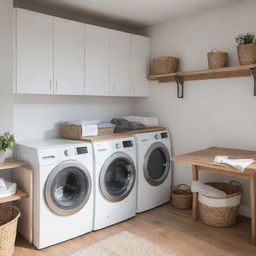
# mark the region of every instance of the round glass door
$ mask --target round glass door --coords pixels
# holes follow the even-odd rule
[[[106,161],[103,166],[100,175],[100,188],[102,193],[104,197],[110,201],[115,202],[120,201],[127,197],[130,193],[134,185],[136,176],[135,166],[132,159],[126,154],[122,153],[116,153],[109,157]]]
[[[73,161],[68,161],[55,167],[48,177],[45,187],[45,198],[48,206],[51,210],[57,214],[62,216],[66,216],[74,214],[81,210],[85,205],[90,197],[92,184],[90,175],[87,169],[81,164],[77,162]]]
[[[169,152],[165,145],[161,143],[157,142],[151,145],[151,146],[146,153],[144,163],[144,176],[148,183],[152,185],[157,186],[163,183],[167,177],[169,173],[170,167],[170,157]]]

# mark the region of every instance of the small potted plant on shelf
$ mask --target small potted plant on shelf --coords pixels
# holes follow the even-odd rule
[[[14,146],[15,141],[14,136],[14,135],[9,133],[8,131],[1,136],[0,137],[0,164],[5,162],[6,158],[12,157]]]
[[[254,34],[252,33],[247,33],[245,34],[239,34],[236,39],[237,44],[238,44],[237,48],[240,65],[256,64],[256,38]]]

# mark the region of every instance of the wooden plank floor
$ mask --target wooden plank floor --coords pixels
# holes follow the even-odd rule
[[[250,243],[250,220],[245,218],[240,218],[238,222],[235,226],[228,228],[215,228],[205,225],[199,221],[195,222],[191,221],[191,211],[185,211],[174,209],[169,203],[153,210],[139,214],[134,218],[99,231],[93,232],[54,246],[41,250],[37,250],[22,238],[18,236],[14,256],[68,256],[74,252],[91,244],[106,238],[114,234],[125,230],[147,239],[178,254],[180,256],[256,256],[256,247]]]

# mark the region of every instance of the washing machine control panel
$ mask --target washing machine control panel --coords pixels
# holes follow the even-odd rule
[[[123,141],[123,146],[124,148],[133,147],[133,142],[130,140],[126,140],[128,141]]]
[[[157,134],[154,136],[156,140],[157,140],[161,137]]]

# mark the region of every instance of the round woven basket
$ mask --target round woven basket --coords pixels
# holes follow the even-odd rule
[[[216,49],[213,49],[212,51],[207,54],[208,58],[208,63],[209,69],[213,69],[225,67],[228,65],[228,54],[227,52],[223,52]]]
[[[184,184],[179,184],[172,192],[172,203],[175,208],[182,209],[188,209],[192,207],[192,193],[190,187]]]
[[[14,251],[14,247],[16,238],[17,228],[18,219],[20,216],[20,211],[17,207],[11,206],[0,206],[0,256],[9,256],[13,255]]]
[[[162,57],[154,58],[153,61],[153,73],[156,74],[174,73],[178,71],[179,63],[179,59],[175,57],[171,56],[165,56],[167,57]]]
[[[256,43],[252,43],[250,44],[244,44],[237,46],[237,49],[240,66],[241,65],[256,64]]]
[[[232,225],[236,223],[242,190],[242,187],[240,183],[235,181],[231,181],[230,183],[214,182],[206,183],[206,184],[223,191],[227,194],[225,197],[220,197],[216,198],[203,195],[204,201],[208,199],[209,201],[214,200],[214,202],[219,202],[222,207],[209,206],[209,204],[203,203],[200,200],[200,194],[199,198],[199,212],[200,218],[202,222],[208,225],[216,227],[227,227]],[[237,202],[235,206],[231,207],[227,206],[232,202]]]

